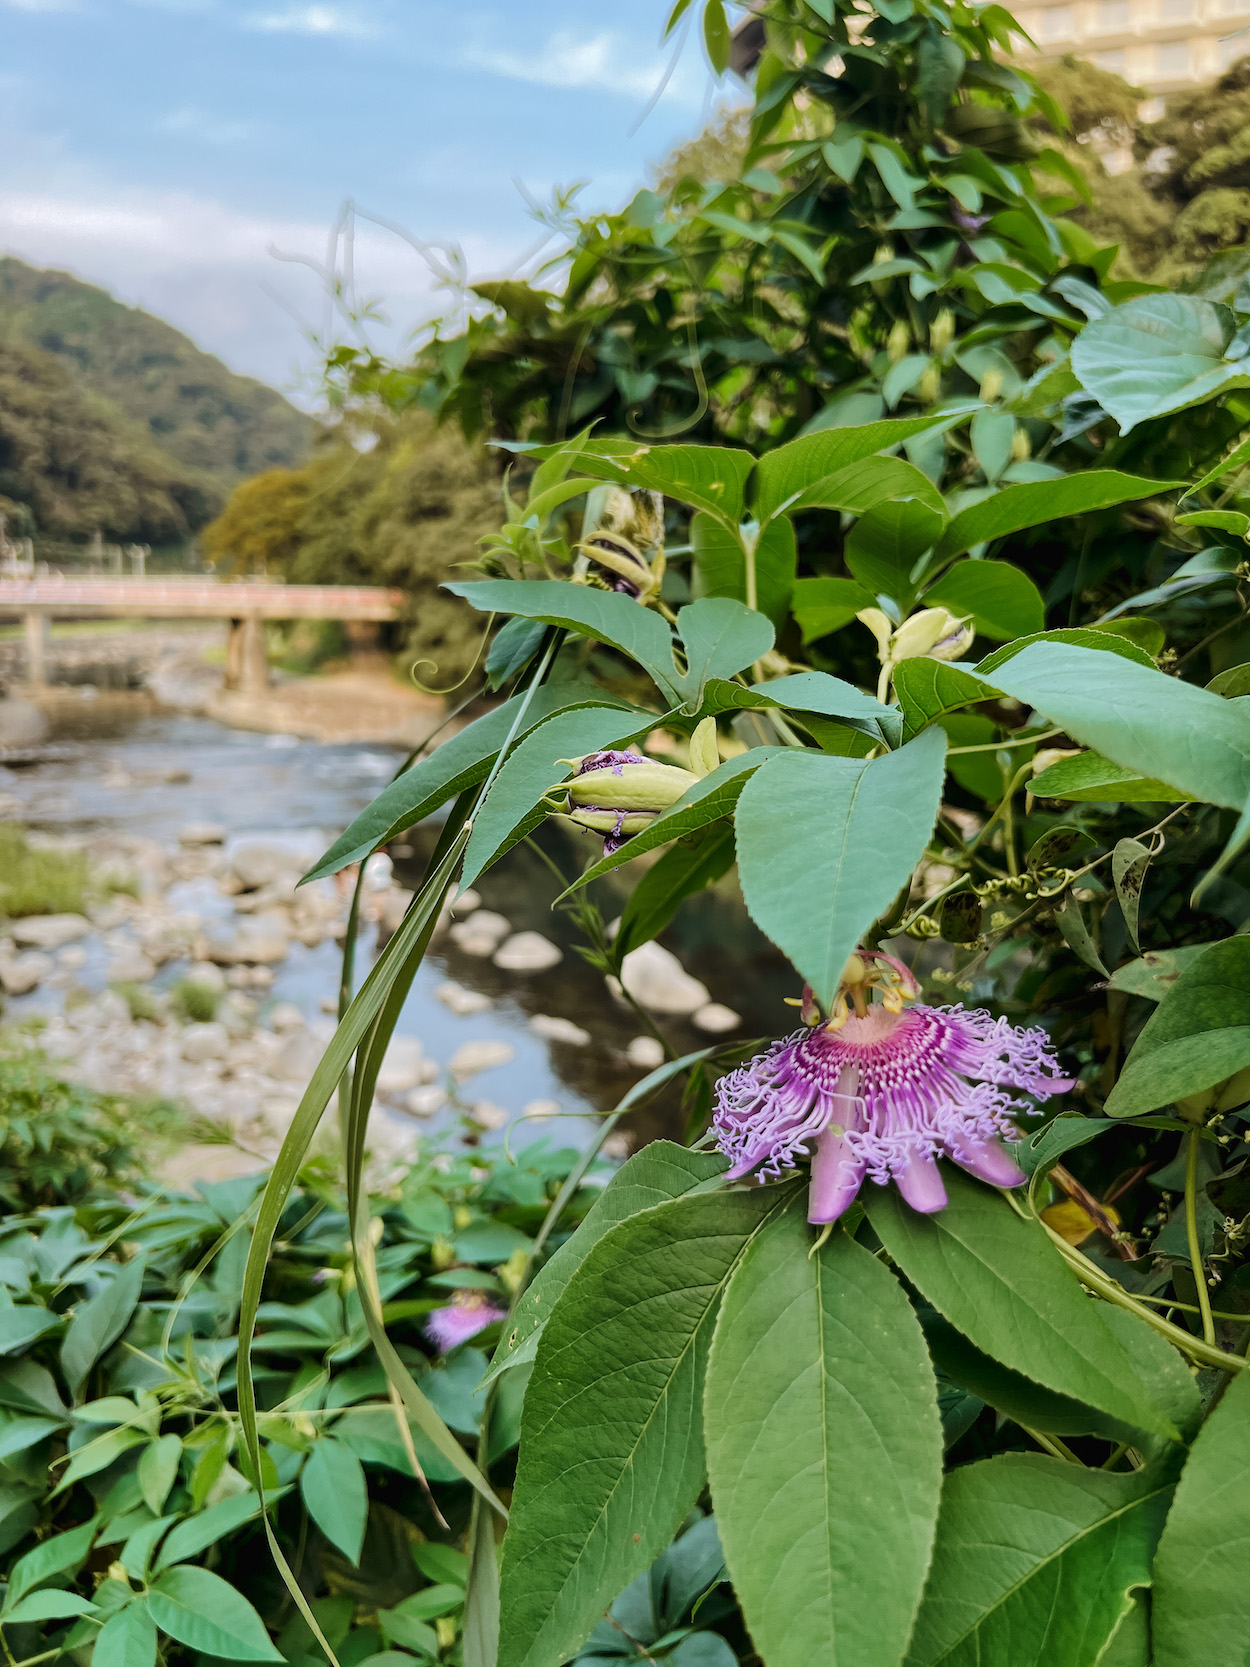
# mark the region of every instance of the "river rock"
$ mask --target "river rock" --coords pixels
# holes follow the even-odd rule
[[[37,951],[31,951],[0,958],[0,985],[7,995],[19,996],[30,992],[53,973],[55,964],[50,955]]]
[[[148,982],[156,976],[157,968],[155,962],[138,948],[123,949],[109,960],[106,975],[111,984],[135,984]]]
[[[290,947],[289,927],[285,916],[278,910],[241,920],[235,930],[210,934],[206,941],[207,958],[220,964],[230,965],[243,963],[255,965],[281,962],[286,958]]]
[[[710,1002],[691,1014],[692,1023],[701,1030],[710,1034],[724,1034],[737,1028],[741,1023],[741,1017],[726,1005],[715,1002]]]
[[[563,1017],[539,1014],[532,1017],[530,1021],[530,1030],[547,1040],[579,1047],[588,1045],[591,1040],[590,1033],[570,1020]]]
[[[505,1109],[489,1101],[484,1100],[476,1102],[471,1106],[469,1114],[472,1122],[485,1131],[496,1131],[505,1127],[510,1120],[510,1113]]]
[[[458,1016],[470,1016],[490,1009],[493,1005],[490,997],[482,992],[472,990],[454,981],[449,980],[440,984],[434,991],[435,997],[452,1012]]]
[[[482,900],[478,892],[471,888],[466,888],[455,895],[450,905],[452,911],[458,916],[462,916],[480,908]]]
[[[436,1083],[411,1089],[403,1098],[404,1108],[412,1115],[423,1118],[435,1115],[447,1104],[449,1096],[445,1088]]]
[[[653,1070],[663,1064],[666,1056],[664,1048],[658,1039],[649,1035],[641,1035],[631,1040],[626,1050],[626,1058],[631,1065],[647,1070]]]
[[[626,991],[641,1006],[649,1011],[676,1016],[688,1016],[711,1002],[707,988],[683,969],[676,956],[652,940],[626,955],[622,965],[622,982]]]
[[[271,1030],[280,1034],[302,1029],[305,1024],[304,1016],[298,1006],[291,1002],[277,1002],[268,1015],[268,1024]]]
[[[294,873],[298,876],[301,866],[298,857],[285,846],[258,840],[250,840],[242,843],[230,853],[230,869],[246,890],[250,890],[274,884],[280,877]]]
[[[189,1063],[198,1064],[225,1058],[230,1049],[230,1037],[224,1025],[216,1021],[187,1025],[182,1032],[180,1046],[181,1056]]]
[[[425,1080],[426,1061],[422,1044],[416,1037],[396,1036],[390,1042],[377,1077],[376,1090],[379,1095],[399,1095],[417,1086]]]
[[[453,1076],[462,1079],[481,1071],[498,1067],[509,1063],[516,1057],[516,1050],[511,1044],[500,1039],[487,1038],[468,1041],[460,1046],[453,1055],[449,1063],[449,1069]]]
[[[506,918],[487,910],[477,910],[467,920],[455,922],[450,928],[449,934],[453,942],[465,953],[480,956],[490,956],[510,931],[510,924]]]
[[[57,961],[59,966],[68,971],[77,971],[85,965],[88,959],[87,949],[82,944],[71,944],[57,952]]]
[[[196,822],[185,825],[179,829],[177,836],[179,844],[184,847],[202,847],[224,844],[228,832],[223,825],[207,822]]]
[[[35,704],[17,696],[0,697],[0,748],[38,746],[46,740],[50,731],[49,721]]]
[[[528,1118],[543,1119],[557,1115],[561,1110],[560,1103],[554,1099],[536,1099],[528,1102],[524,1105],[522,1115]]]
[[[198,961],[191,964],[184,976],[189,981],[201,985],[206,989],[219,994],[225,993],[227,987],[225,974],[220,967],[210,961]]]
[[[324,1052],[324,1043],[309,1029],[293,1032],[287,1037],[273,1066],[273,1074],[284,1080],[306,1084],[312,1076]]]
[[[525,931],[507,938],[492,957],[494,965],[503,970],[519,972],[530,972],[546,970],[558,964],[563,958],[562,951],[538,932]],[[481,918],[476,914],[471,920]]]
[[[13,921],[11,931],[14,942],[21,946],[48,951],[56,950],[87,935],[91,930],[91,922],[84,916],[74,913],[64,913],[20,918]]]

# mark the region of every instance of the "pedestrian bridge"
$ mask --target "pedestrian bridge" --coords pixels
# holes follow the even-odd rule
[[[0,619],[18,617],[25,621],[28,683],[38,686],[46,682],[46,647],[51,619],[140,618],[218,618],[231,621],[227,647],[226,688],[244,690],[268,686],[263,621],[304,618],[383,622],[396,618],[403,601],[402,591],[377,587],[322,585],[287,585],[265,581],[221,581],[195,576],[132,577],[52,577],[0,580]]]

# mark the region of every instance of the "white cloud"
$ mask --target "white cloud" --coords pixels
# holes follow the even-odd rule
[[[590,37],[580,37],[567,29],[552,34],[543,48],[532,52],[506,50],[480,45],[469,53],[469,64],[509,79],[566,89],[603,91],[636,99],[651,99],[669,68],[667,60],[654,52],[640,52],[636,44],[618,32],[606,31]],[[696,103],[702,96],[706,75],[692,48],[682,54],[663,96],[686,103]]]
[[[340,6],[325,4],[296,4],[278,12],[253,14],[243,20],[246,28],[263,32],[300,34],[308,36],[370,38],[377,32],[374,26],[358,13]]]
[[[231,146],[254,138],[258,130],[255,123],[223,118],[194,106],[183,106],[160,117],[156,124],[158,130],[169,134],[182,135],[215,146]]]
[[[45,14],[76,12],[82,9],[79,0],[2,0],[3,4],[13,9],[30,13]]]

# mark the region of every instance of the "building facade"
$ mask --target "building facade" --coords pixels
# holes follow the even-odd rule
[[[1250,0],[1061,0],[1045,6],[1026,5],[1015,8],[1015,15],[1047,59],[1069,53],[1083,57],[1158,96],[1213,80],[1239,58],[1250,54]]]

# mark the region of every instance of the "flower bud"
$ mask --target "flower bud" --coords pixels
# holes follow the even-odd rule
[[[578,546],[578,550],[599,568],[605,569],[613,578],[600,580],[611,590],[628,595],[645,604],[658,596],[664,572],[663,551],[658,552],[653,564],[649,564],[637,548],[623,535],[602,529],[593,533]]]
[[[925,656],[946,660],[958,659],[970,644],[975,633],[967,619],[957,618],[940,606],[915,613],[894,632],[890,646],[890,658],[896,663],[909,658]]]
[[[1011,457],[1013,462],[1020,462],[1028,460],[1031,456],[1031,443],[1027,431],[1023,428],[1017,427],[1013,435],[1011,450]]]
[[[930,363],[922,375],[917,388],[917,395],[921,402],[927,405],[935,404],[941,394],[941,381],[940,372],[936,364]]]
[[[910,328],[905,320],[899,319],[892,325],[887,338],[887,354],[892,364],[898,363],[906,354],[911,343]]]
[[[979,390],[979,397],[986,405],[993,404],[999,397],[1003,388],[1003,376],[1001,370],[991,365],[984,374]]]
[[[955,324],[953,312],[948,308],[943,308],[938,313],[930,326],[929,337],[931,350],[936,354],[944,353],[954,338]]]
[[[593,764],[589,760],[583,760],[579,772],[567,785],[568,796],[575,806],[591,806],[614,810],[659,812],[674,804],[700,777],[691,771],[647,760]]]
[[[690,770],[702,779],[712,773],[720,764],[715,717],[709,717],[702,720],[691,735],[689,746]]]
[[[657,812],[626,812],[609,808],[584,807],[572,809],[568,814],[568,819],[589,831],[603,835],[605,839],[613,841],[613,849],[626,838],[643,831],[656,819]]]
[[[1033,757],[1033,775],[1037,775],[1051,766],[1070,758],[1080,756],[1082,749],[1058,748],[1044,748],[1038,750]]]

